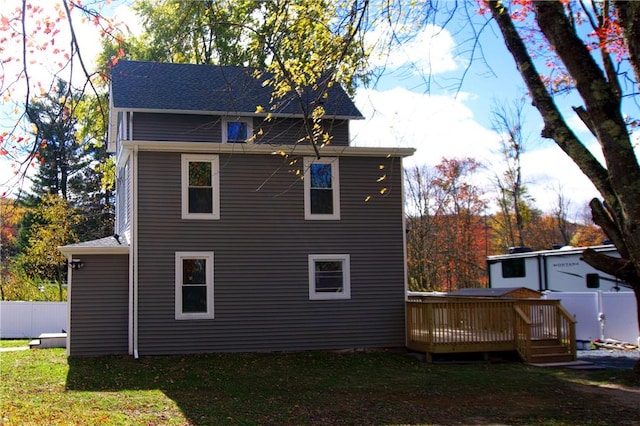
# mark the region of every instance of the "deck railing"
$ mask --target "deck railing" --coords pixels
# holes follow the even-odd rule
[[[435,353],[474,352],[484,352],[516,350],[524,360],[528,360],[531,354],[531,340],[550,339],[567,346],[575,355],[575,321],[557,300],[523,299],[498,299],[463,297],[421,296],[411,296],[407,302],[407,348],[427,353],[428,360]]]

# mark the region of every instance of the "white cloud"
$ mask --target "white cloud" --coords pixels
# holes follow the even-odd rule
[[[458,66],[453,55],[455,44],[454,40],[448,31],[440,27],[429,24],[420,29],[412,38],[399,44],[393,38],[394,34],[392,28],[387,24],[381,24],[366,35],[365,40],[371,52],[370,65],[375,68],[382,67],[390,71],[408,67],[416,75],[432,75],[456,70]]]
[[[464,103],[466,96],[460,93],[457,98],[414,93],[402,88],[397,88],[387,91],[379,91],[364,89],[357,91],[355,103],[367,119],[362,121],[355,121],[351,123],[353,146],[363,146],[412,147],[417,149],[416,154],[405,161],[407,165],[434,165],[439,163],[443,157],[455,158],[472,157],[483,162],[488,162],[499,145],[497,135],[481,126],[473,117],[473,113]]]
[[[414,93],[401,88],[385,91],[362,89],[357,91],[355,103],[367,119],[350,123],[353,146],[412,147],[417,149],[416,153],[405,161],[405,166],[424,165],[433,166],[439,163],[443,157],[452,158],[474,158],[485,165],[486,169],[480,174],[476,183],[491,192],[495,175],[501,173],[502,161],[499,154],[499,136],[493,131],[485,128],[477,122],[472,110],[464,104],[471,97],[460,93],[457,98]],[[572,208],[578,210],[589,200],[598,194],[594,187],[571,160],[554,144],[546,148],[528,151],[522,156],[523,170],[527,187],[536,201],[536,206],[547,212],[555,205],[558,187],[572,202]]]
[[[549,211],[557,202],[557,193],[560,189],[564,196],[571,200],[571,210],[580,211],[585,204],[595,197],[600,197],[594,186],[573,161],[557,146],[551,144],[548,148],[527,152],[522,156],[522,171],[525,178],[525,184],[536,201],[535,205],[543,211]]]

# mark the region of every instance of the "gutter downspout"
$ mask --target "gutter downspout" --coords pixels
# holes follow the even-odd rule
[[[407,250],[407,230],[406,225],[405,202],[404,173],[403,157],[400,157],[400,166],[401,174],[400,172],[401,205],[402,232],[403,250],[403,258],[404,262],[403,266],[404,276],[404,299],[403,304],[405,339],[405,346],[407,346],[409,342],[407,330],[408,325],[407,322],[407,304],[409,287],[408,280]]]
[[[73,269],[71,263],[73,256],[71,253],[65,255],[67,262],[67,323],[66,328],[67,332],[66,343],[66,356],[69,357],[70,355],[70,350],[71,324],[72,288],[72,279]]]
[[[137,247],[138,233],[138,205],[137,201],[138,197],[138,146],[135,146],[133,151],[132,166],[132,207],[131,254],[132,252],[130,270],[132,278],[132,293],[133,303],[132,307],[133,313],[133,353],[134,359],[139,359],[138,348],[138,251]]]

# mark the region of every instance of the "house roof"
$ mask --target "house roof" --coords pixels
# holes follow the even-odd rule
[[[294,94],[285,97],[273,106],[271,102],[271,87],[264,82],[270,77],[267,73],[259,78],[254,77],[255,68],[227,66],[165,63],[121,60],[111,69],[111,102],[115,109],[157,112],[193,113],[215,113],[227,115],[265,115],[270,112],[275,116],[303,116],[303,109],[310,109],[319,96],[319,92],[307,88],[299,94],[305,104],[301,105]],[[327,97],[321,102],[328,117],[336,117],[350,119],[359,119],[363,117],[346,93],[339,85],[335,84],[327,90]],[[257,106],[264,107],[264,113],[256,114]]]
[[[57,247],[61,252],[67,256],[82,254],[125,254],[129,252],[129,244],[125,241],[123,241],[123,237],[117,236],[111,236],[103,238]]]

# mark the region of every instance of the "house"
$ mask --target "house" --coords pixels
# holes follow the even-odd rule
[[[353,147],[349,145],[349,121],[363,117],[339,85],[329,87],[326,98],[310,89],[299,89],[289,97],[271,102],[271,90],[253,70],[237,67],[121,61],[113,68],[110,90],[109,148],[116,158],[116,235],[59,248],[69,260],[69,318],[68,355],[130,354],[134,356],[215,352],[324,350],[405,346],[405,257],[402,178],[402,158],[411,155],[414,149]],[[317,153],[305,139],[305,112],[321,102],[326,114],[322,124],[333,139]]]

